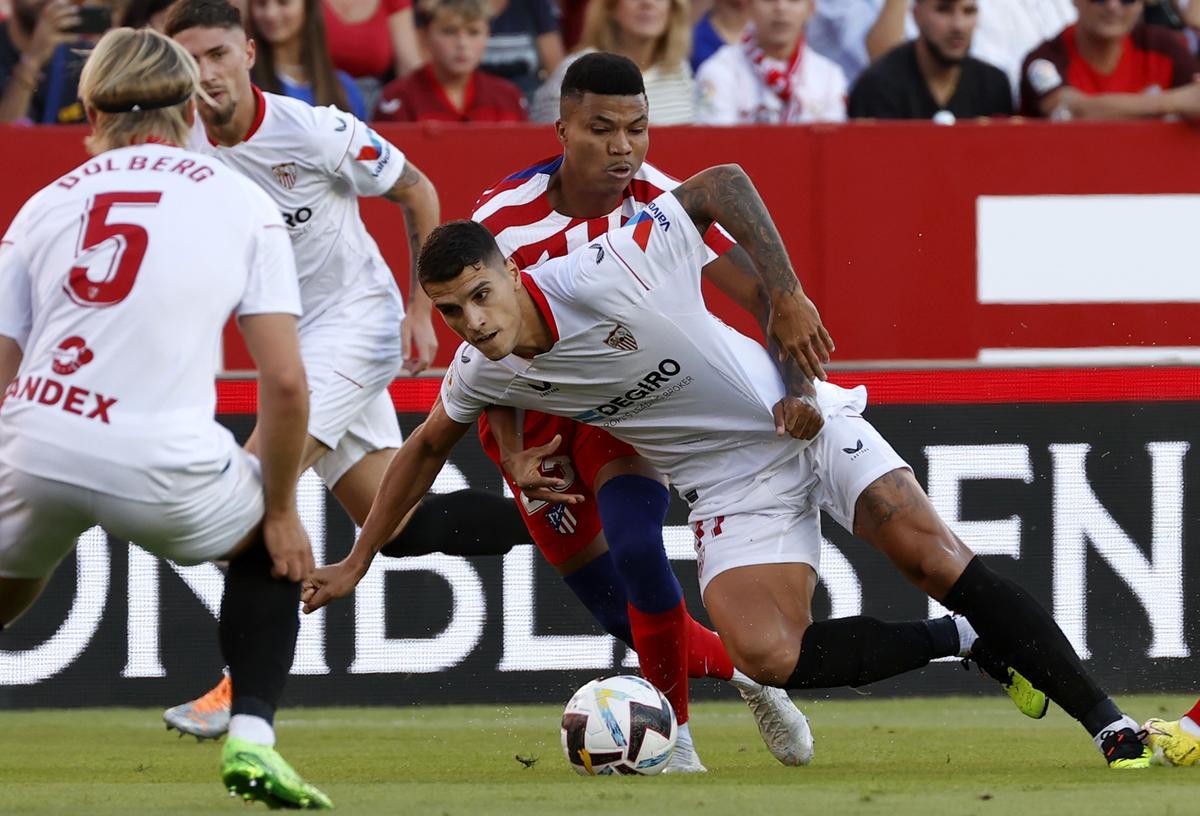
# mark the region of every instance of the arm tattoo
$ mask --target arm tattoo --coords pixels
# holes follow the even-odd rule
[[[797,288],[798,282],[781,238],[764,203],[747,175],[737,165],[723,165],[704,170],[672,191],[703,235],[715,221],[719,221],[751,256],[760,277],[770,293],[790,293]]]
[[[391,201],[402,204],[406,197],[408,190],[419,182],[421,177],[420,173],[411,163],[406,161],[404,167],[400,176],[392,188],[385,193],[384,197]]]

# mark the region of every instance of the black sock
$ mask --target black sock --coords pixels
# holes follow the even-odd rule
[[[785,687],[791,689],[810,688],[857,687],[923,667],[933,659],[957,654],[959,646],[957,628],[950,617],[924,621],[889,623],[863,615],[813,623],[805,632],[797,665]]]
[[[219,640],[231,677],[233,694],[231,714],[254,715],[271,723],[292,665],[299,626],[300,584],[274,578],[271,573],[272,563],[263,543],[257,543],[230,563],[227,571],[219,625]]]
[[[466,489],[446,494],[430,494],[423,499],[398,537],[384,546],[381,551],[385,556],[408,557],[438,552],[461,556],[504,555],[517,545],[531,542],[532,538],[514,501],[497,492],[475,489]]]
[[[1120,711],[1088,674],[1069,641],[1050,615],[1029,593],[1011,581],[991,571],[979,557],[974,557],[942,602],[945,606],[964,615],[990,648],[1021,673],[1071,716],[1081,722],[1093,736],[1121,715]]]

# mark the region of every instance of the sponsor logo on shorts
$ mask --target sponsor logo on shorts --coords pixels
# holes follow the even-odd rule
[[[615,349],[632,352],[637,351],[639,347],[635,337],[627,328],[619,324],[617,324],[605,340],[605,344]]]
[[[63,340],[52,354],[52,369],[57,374],[66,376],[74,373],[94,359],[94,354],[87,346],[86,342],[82,337],[73,336]]]
[[[861,439],[857,439],[855,447],[842,447],[843,452],[850,456],[852,461],[858,458],[864,453],[869,451],[870,449],[864,446],[864,444]]]
[[[629,389],[593,409],[583,412],[572,417],[577,422],[596,423],[606,418],[612,418],[603,427],[611,427],[636,416],[656,403],[677,393],[694,382],[691,376],[678,378],[683,368],[677,361],[668,358],[662,360],[655,369],[645,374]],[[616,416],[624,409],[633,409],[622,416]]]

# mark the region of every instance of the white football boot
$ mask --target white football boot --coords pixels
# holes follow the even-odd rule
[[[807,719],[798,709],[784,690],[762,685],[735,669],[730,682],[734,685],[750,708],[756,721],[761,737],[774,757],[783,764],[789,766],[801,766],[810,763],[814,754],[814,739]]]
[[[686,723],[679,726],[676,744],[672,755],[662,773],[706,773],[707,769],[700,761],[694,746],[688,725]]]

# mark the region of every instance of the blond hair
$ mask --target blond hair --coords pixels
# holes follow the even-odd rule
[[[190,55],[180,44],[150,29],[117,28],[109,31],[101,38],[87,60],[79,80],[79,97],[91,113],[94,129],[84,144],[92,154],[145,141],[152,138],[184,146],[190,134],[189,105],[199,89],[199,69]]]
[[[686,60],[690,52],[692,31],[689,0],[670,0],[670,9],[666,28],[656,44],[652,65],[667,71],[675,70]],[[592,0],[587,7],[580,46],[592,48],[596,50],[621,54],[620,30],[615,17],[615,7],[620,0]]]

